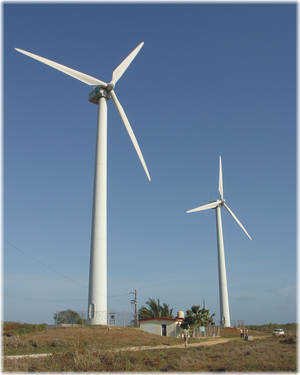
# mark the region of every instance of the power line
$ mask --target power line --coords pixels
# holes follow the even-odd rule
[[[25,257],[30,258],[49,270],[55,273],[64,279],[77,285],[86,290],[87,289],[87,285],[85,285],[70,277],[62,273],[51,266],[36,258],[31,255],[26,254],[26,252],[20,248],[21,247],[15,245],[8,240],[6,242],[16,250],[25,256]],[[176,283],[176,282],[193,281],[191,280],[164,280],[166,281],[162,281],[155,283],[147,284],[143,284],[139,285],[144,289],[153,287],[153,286],[165,284],[169,282]],[[126,293],[115,295],[107,295],[111,298],[122,297],[126,295],[128,296],[128,292]],[[121,289],[125,289],[127,288],[123,288]]]
[[[45,267],[51,271],[55,273],[66,280],[70,282],[72,282],[76,284],[82,288],[87,289],[87,287],[76,280],[58,271],[51,266],[48,265],[42,261],[30,255],[29,257],[24,250],[7,240],[7,243],[13,247],[15,249],[27,257],[28,257],[39,263],[41,265]],[[128,293],[122,293],[124,294],[113,295],[109,295],[110,298],[122,297],[123,296],[128,295]]]
[[[59,303],[66,302],[86,302],[86,298],[71,298],[55,299],[40,297],[35,297],[29,296],[31,297],[24,296],[24,295],[20,297],[16,296],[11,296],[7,294],[2,298],[7,299],[5,298],[20,300],[20,299],[28,301],[32,301],[51,302],[55,302]],[[111,298],[119,297],[120,295],[116,295],[114,296],[108,296]],[[127,297],[128,293],[121,295],[122,296],[126,295]]]
[[[18,247],[7,240],[7,243],[10,245],[15,249],[27,257],[31,258],[32,259],[44,267],[55,273],[66,280],[72,282],[76,284],[82,288],[87,289],[87,286],[85,286],[76,280],[58,271],[51,266],[48,265],[43,262],[37,258],[33,257],[34,256],[29,256],[19,247]]]

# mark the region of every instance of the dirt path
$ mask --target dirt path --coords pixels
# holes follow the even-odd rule
[[[113,351],[129,351],[150,350],[168,349],[173,348],[185,348],[185,344],[180,344],[176,345],[168,345],[148,346],[129,347],[110,350]],[[188,344],[188,348],[190,347],[207,346],[219,344],[228,342],[232,340],[231,338],[220,338],[214,340],[201,342],[193,343]]]
[[[21,355],[16,355],[4,356],[4,359],[14,359],[31,358],[38,358],[50,356],[53,353],[43,353],[41,354],[37,354]]]
[[[176,345],[169,345],[147,346],[143,346],[129,347],[114,349],[106,350],[112,352],[129,351],[152,350],[156,350],[176,348],[180,349],[181,348],[185,348],[185,344],[180,344]],[[236,337],[232,338],[220,338],[208,341],[193,343],[188,343],[188,348],[193,347],[206,346],[210,346],[219,344],[223,344],[236,339]],[[53,354],[51,353],[44,353],[42,354],[17,355],[9,356],[5,356],[4,359],[11,359],[32,358],[38,358],[50,356]],[[260,339],[268,336],[257,336],[253,339]]]

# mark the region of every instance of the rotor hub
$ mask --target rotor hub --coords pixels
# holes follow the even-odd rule
[[[112,83],[108,83],[106,88],[105,88],[107,92],[109,92],[113,90],[115,85]]]

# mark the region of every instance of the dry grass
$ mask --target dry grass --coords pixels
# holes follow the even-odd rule
[[[136,328],[125,328],[111,327],[108,332],[106,326],[84,326],[82,327],[59,327],[42,331],[35,331],[25,334],[19,335],[15,335],[8,337],[4,334],[3,343],[4,355],[32,354],[41,353],[49,353],[60,352],[71,348],[75,349],[79,349],[83,348],[91,350],[101,349],[105,350],[109,349],[136,346],[174,345],[183,343],[182,339],[168,337],[164,337],[148,333]],[[239,330],[232,328],[226,328],[221,330],[222,337],[239,337]],[[188,341],[193,342],[203,341],[207,338],[192,338]]]
[[[169,349],[153,351],[127,352],[111,352],[104,350],[89,350],[83,347],[73,347],[62,353],[56,353],[51,357],[40,359],[4,360],[4,371],[43,372],[62,372],[67,371],[94,372],[132,371],[136,372],[147,371],[153,372],[162,371],[181,372],[185,371],[208,372],[230,371],[239,372],[277,372],[282,371],[287,372],[296,371],[296,348],[295,337],[291,340],[274,337],[269,337],[253,341],[235,340],[225,344],[221,344],[209,347],[202,347],[182,349]]]
[[[71,349],[76,350],[86,349],[91,350],[99,349],[103,350],[133,346],[151,346],[163,344],[168,345],[172,345],[182,343],[181,339],[160,336],[147,333],[136,328],[122,328],[112,327],[108,332],[106,327],[102,326],[92,326],[88,327],[81,327],[71,328],[61,327],[41,332],[33,332],[22,336],[4,337],[3,342],[4,355],[44,353],[52,353]]]

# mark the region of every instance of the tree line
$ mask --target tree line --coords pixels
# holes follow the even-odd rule
[[[215,314],[210,312],[211,311],[204,306],[200,307],[200,305],[192,305],[191,308],[186,310],[184,319],[181,324],[181,328],[186,329],[191,329],[203,326],[205,327],[215,325],[214,318]],[[167,303],[161,303],[159,299],[155,300],[155,298],[149,298],[147,302],[138,310],[138,319],[165,318],[175,318],[174,313],[174,309],[170,307]],[[85,324],[88,322],[84,319],[75,311],[69,309],[67,310],[58,312],[54,314],[54,321],[56,325],[63,324]],[[132,325],[134,325],[134,321],[132,321]]]

